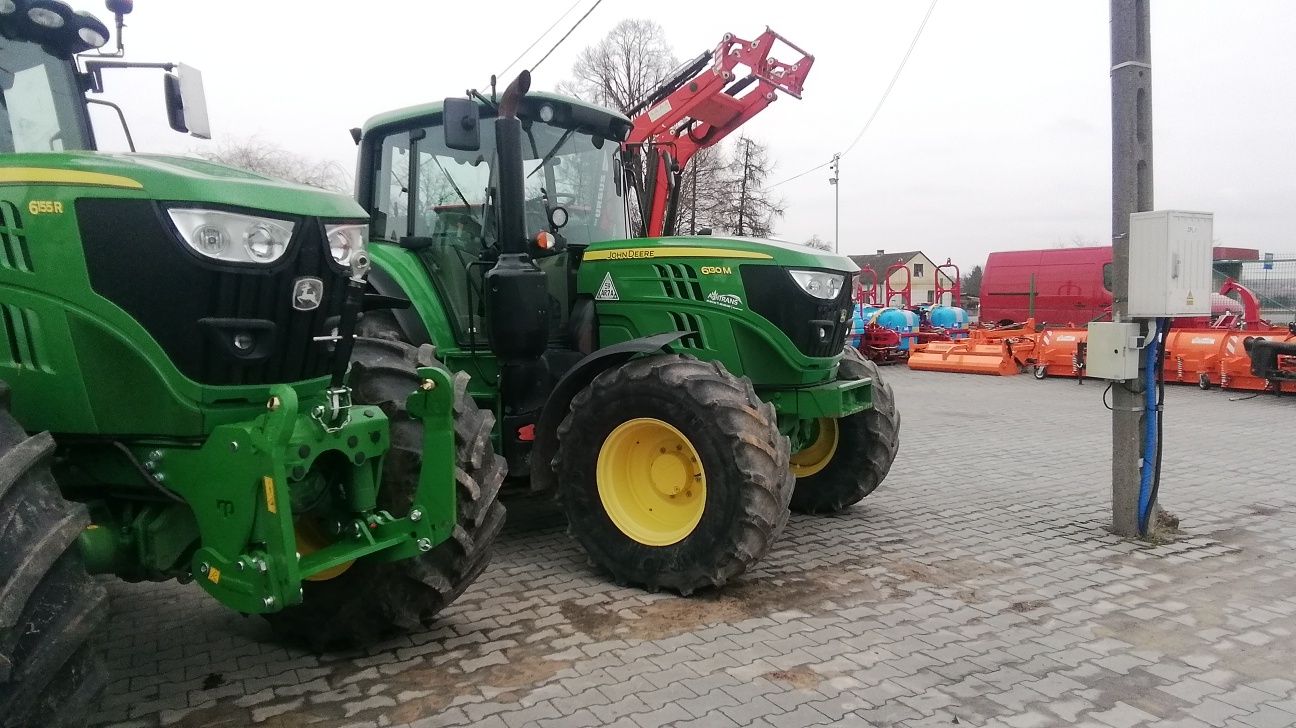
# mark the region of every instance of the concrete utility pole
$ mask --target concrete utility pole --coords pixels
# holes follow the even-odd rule
[[[840,154],[834,154],[831,165],[832,177],[828,180],[834,188],[834,252],[840,252],[839,242],[840,238],[839,233],[839,198],[840,190],[839,186]]]
[[[1110,0],[1111,45],[1112,183],[1113,321],[1126,320],[1129,289],[1129,245],[1130,213],[1153,209],[1153,179],[1149,0]],[[1133,537],[1139,536],[1138,521],[1141,457],[1144,427],[1144,383],[1140,379],[1114,383],[1112,390],[1112,501],[1113,531],[1120,536]],[[1139,355],[1141,372],[1147,368],[1148,356],[1145,348]],[[1156,503],[1152,503],[1153,517],[1149,522],[1155,524]]]

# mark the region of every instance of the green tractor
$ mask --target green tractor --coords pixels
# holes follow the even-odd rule
[[[115,61],[81,53],[104,45],[110,32],[102,22],[53,0],[3,0],[0,4],[0,424],[0,726],[50,726],[81,723],[106,680],[93,644],[108,608],[105,588],[92,574],[113,574],[125,580],[193,580],[220,603],[245,614],[263,614],[280,634],[319,648],[360,643],[403,629],[418,629],[462,591],[484,567],[504,514],[497,498],[505,461],[491,451],[492,418],[466,395],[466,375],[451,373],[430,359],[430,349],[353,336],[367,293],[367,215],[352,199],[189,158],[97,152],[87,108],[108,70],[163,67],[171,125],[200,135],[207,130],[200,78],[188,67]],[[128,0],[109,0],[120,26]]]
[[[368,313],[359,326],[365,336],[432,345],[452,371],[471,373],[470,392],[497,416],[496,444],[515,480],[528,480],[532,490],[556,490],[572,532],[594,562],[619,582],[689,592],[733,579],[765,554],[793,510],[810,513],[839,511],[871,493],[887,474],[898,447],[899,414],[874,365],[847,346],[855,265],[846,257],[775,241],[704,236],[630,239],[627,220],[637,180],[626,179],[634,150],[621,147],[632,122],[621,114],[559,95],[536,92],[506,105],[474,91],[471,97],[385,112],[351,133],[359,146],[357,195],[372,219],[370,284],[381,295],[410,301],[407,307]]]

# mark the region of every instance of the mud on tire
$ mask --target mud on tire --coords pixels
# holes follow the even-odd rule
[[[266,617],[278,632],[321,650],[362,645],[394,633],[427,627],[438,612],[454,601],[488,565],[492,545],[504,522],[505,510],[496,498],[505,474],[505,463],[492,449],[493,415],[477,407],[467,392],[468,374],[454,374],[457,524],[450,538],[423,555],[395,563],[373,563],[360,560],[334,579],[304,583],[304,603]],[[439,366],[428,347],[416,348],[404,342],[386,339],[356,338],[351,381],[354,403],[380,406],[391,422],[391,448],[386,457],[378,506],[398,516],[409,511],[422,463],[423,422],[410,416],[404,404],[420,383],[417,366]]]

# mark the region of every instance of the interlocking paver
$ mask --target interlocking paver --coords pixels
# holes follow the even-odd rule
[[[1296,724],[1296,686],[1287,667],[1296,638],[1296,502],[1282,458],[1247,458],[1293,411],[1290,399],[1259,398],[1233,403],[1219,392],[1168,389],[1162,500],[1185,524],[1173,542],[1154,547],[1108,534],[1109,415],[1097,402],[1098,389],[1065,381],[922,374],[895,367],[885,370],[905,414],[902,451],[885,485],[865,502],[835,518],[794,517],[766,559],[724,593],[687,600],[612,585],[586,566],[552,505],[536,497],[514,501],[491,568],[425,632],[399,636],[365,650],[319,657],[275,645],[263,623],[227,613],[190,586],[113,583],[107,659],[114,678],[95,723],[120,726],[281,725],[580,726],[881,725],[1063,725],[1269,728]],[[1005,443],[1024,453],[1047,453],[1048,467],[1004,463],[1001,448],[965,443]]]

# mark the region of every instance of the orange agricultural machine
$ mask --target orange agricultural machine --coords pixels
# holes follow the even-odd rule
[[[909,356],[908,363],[910,368],[916,370],[1007,376],[1018,374],[1033,362],[1038,334],[1033,319],[1029,319],[1019,327],[971,330],[967,338],[956,341],[935,341],[915,345]]]
[[[1296,392],[1296,344],[1292,343],[1296,336],[1290,326],[1275,326],[1260,317],[1260,302],[1253,292],[1231,279],[1227,279],[1219,291],[1221,295],[1236,293],[1243,308],[1241,319],[1232,311],[1221,315],[1212,326],[1173,330],[1168,334],[1163,372],[1165,381],[1175,383],[1195,383],[1204,390],[1218,385],[1227,390]]]

